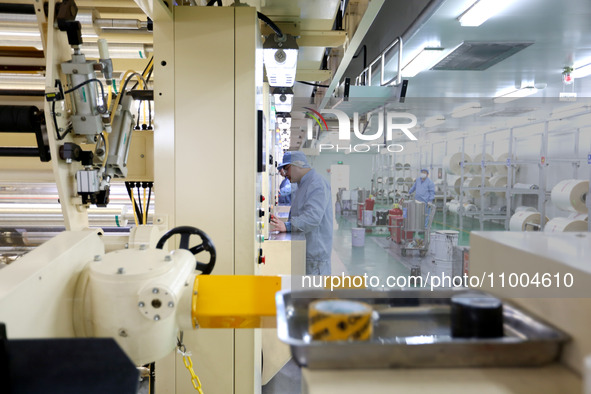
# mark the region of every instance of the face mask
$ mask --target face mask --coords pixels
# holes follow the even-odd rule
[[[424,179],[427,177],[427,174],[423,173],[421,173],[420,176],[423,180]]]

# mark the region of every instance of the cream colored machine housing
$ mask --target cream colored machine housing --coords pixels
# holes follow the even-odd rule
[[[174,7],[172,15],[155,1],[151,9],[145,11],[154,17],[155,81],[155,183],[159,189],[155,212],[168,217],[169,226],[189,225],[203,229],[212,238],[218,253],[214,274],[233,275],[250,275],[258,273],[256,259],[260,244],[257,238],[257,211],[261,201],[256,189],[260,180],[256,165],[257,117],[262,89],[262,60],[261,39],[255,7]],[[186,332],[184,339],[187,347],[195,356],[195,368],[207,393],[252,393],[261,391],[261,357],[260,330],[217,329]],[[157,364],[156,392],[181,393],[194,391],[182,360],[172,353]],[[268,221],[266,214],[261,220]]]

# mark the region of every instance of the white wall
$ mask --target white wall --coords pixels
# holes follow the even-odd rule
[[[360,188],[370,189],[372,176],[372,158],[375,154],[355,153],[348,154],[340,153],[322,153],[318,156],[309,156],[308,159],[313,168],[330,183],[330,173],[326,171],[330,169],[331,165],[336,165],[340,160],[345,165],[350,165],[350,185],[349,189]]]

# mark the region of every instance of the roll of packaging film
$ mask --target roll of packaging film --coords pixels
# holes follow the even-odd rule
[[[557,217],[559,218],[554,218],[547,223],[544,228],[544,232],[583,232],[587,231],[588,225],[584,220],[579,220],[566,218],[562,217]]]
[[[485,177],[483,181],[481,176],[477,176],[473,178],[466,178],[464,181],[464,188],[475,188],[479,187],[484,183],[483,187],[490,187],[490,183],[489,178]],[[466,193],[476,199],[481,197],[481,191],[478,189],[473,189],[471,190],[466,190]],[[483,194],[488,195],[488,191]]]
[[[472,160],[476,163],[480,163],[485,162],[485,173],[496,173],[497,169],[495,165],[488,164],[495,161],[492,155],[487,153],[483,154],[482,153],[475,156]],[[474,165],[470,168],[472,173],[477,174],[481,174],[481,166]]]
[[[395,165],[395,169],[399,171],[402,170],[403,170],[404,166],[402,163],[398,162]]]
[[[532,184],[517,183],[512,187],[515,189],[522,189],[533,190],[537,190],[539,189],[538,185]]]
[[[568,217],[569,219],[582,220],[587,222],[588,220],[588,214],[584,213],[571,213]]]
[[[347,300],[330,299],[313,301],[309,306],[309,333],[312,340],[323,341],[361,341],[370,340],[372,333],[372,307],[366,303]]]
[[[511,217],[510,222],[510,231],[536,231],[537,229],[536,225],[540,225],[540,221],[541,215],[539,212],[523,211],[518,211]]]
[[[492,177],[489,180],[491,187],[498,188],[503,188],[507,186],[507,177],[503,175],[496,175]],[[505,197],[505,193],[503,192],[495,192],[495,194],[501,198]]]
[[[445,170],[450,174],[457,175],[461,175],[462,152],[459,152],[445,157],[443,162]],[[463,163],[471,162],[471,158],[465,153]],[[465,175],[470,169],[464,169]]]
[[[508,171],[508,167],[504,164],[503,165],[499,164],[495,165],[496,169],[496,173],[499,175],[506,175]],[[507,159],[509,158],[509,154],[507,153],[503,153],[497,156],[495,161],[499,162],[503,162],[506,163]]]
[[[586,199],[589,188],[589,181],[573,179],[565,180],[560,182],[552,189],[551,198],[553,204],[560,209],[580,213],[587,213],[588,209],[586,205]]]
[[[455,194],[459,195],[460,193],[461,176],[451,175],[447,175],[447,180],[448,190],[453,189],[455,192]]]

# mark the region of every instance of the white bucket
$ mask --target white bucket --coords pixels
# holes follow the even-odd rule
[[[453,255],[454,247],[458,245],[459,232],[451,230],[440,230],[431,235],[431,239],[430,250],[432,255],[434,256],[435,260],[448,261],[453,261]]]
[[[440,286],[445,287],[450,287],[450,283],[447,278],[452,278],[452,269],[453,261],[447,261],[436,259],[432,265],[430,270],[431,274],[431,277],[436,276],[443,279]],[[453,288],[453,281],[451,281],[451,285]]]
[[[362,247],[364,246],[365,238],[365,229],[363,228],[353,228],[351,229],[352,237],[352,246],[355,247]]]
[[[373,211],[371,210],[364,210],[363,213],[363,225],[366,226],[372,226],[373,224]]]

